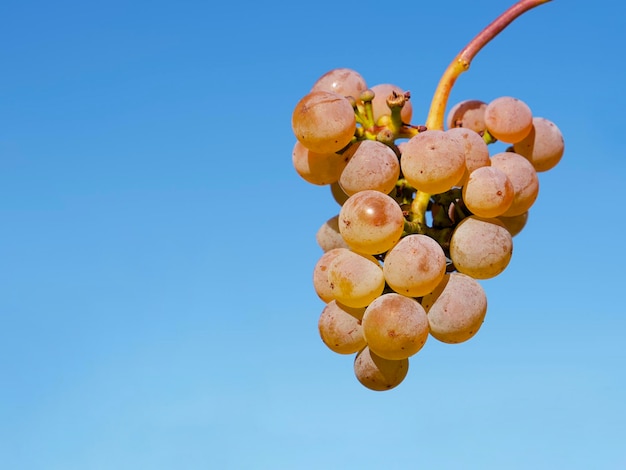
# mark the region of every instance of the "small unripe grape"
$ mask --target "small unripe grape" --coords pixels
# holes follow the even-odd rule
[[[514,198],[510,207],[502,215],[508,217],[519,215],[528,211],[537,199],[539,190],[539,180],[536,171],[533,166],[527,159],[520,155],[513,152],[502,152],[492,156],[491,161],[492,167],[496,167],[505,173],[513,185],[514,193]]]
[[[394,93],[401,96],[406,91],[396,85],[384,83],[386,84],[379,84],[370,88],[375,94],[372,104],[374,120],[376,123],[383,115],[390,115],[391,111],[387,103],[387,99]],[[412,118],[412,106],[411,102],[407,100],[401,110],[401,117],[403,122],[409,124]]]
[[[530,132],[532,128],[532,112],[526,103],[516,98],[506,96],[495,99],[488,104],[484,116],[486,128],[493,137],[503,142],[510,143],[515,143],[520,141],[526,137]]]
[[[401,167],[402,173],[410,185],[421,191],[431,194],[438,194],[449,190],[461,179],[465,171],[465,148],[458,138],[445,131],[437,130],[428,130],[415,135],[402,146]]]
[[[483,323],[487,309],[487,299],[483,288],[476,280],[469,276],[458,272],[454,272],[446,275],[444,279],[431,294],[424,296],[421,303],[427,313],[431,336],[445,343],[460,343],[466,341],[475,335]]]
[[[367,255],[362,255],[348,250],[344,250],[332,259],[327,269],[329,286],[334,300],[350,307],[365,307],[383,293],[385,283],[382,268],[374,257]]]
[[[329,349],[339,354],[351,354],[356,353],[365,347],[366,343],[363,333],[361,322],[365,308],[352,308],[339,303],[335,301],[332,301],[326,305],[321,314],[318,321],[318,329],[322,340]]]
[[[463,188],[462,193],[463,200],[468,209],[474,214],[480,217],[487,218],[492,218],[502,215],[512,205],[514,198],[514,189],[512,183],[504,172],[496,167],[491,166],[487,166],[476,169],[471,173],[467,182]]]
[[[557,126],[552,122],[544,118],[536,117],[533,120],[533,128],[527,137],[513,145],[513,150],[528,159],[532,164],[536,171],[541,172],[550,170],[560,162],[564,152],[564,140],[561,132]]]
[[[349,195],[368,189],[379,191],[387,194],[394,189],[400,173],[400,166],[398,158],[393,150],[388,146],[380,142],[371,140],[364,140],[351,145],[342,155],[348,160],[339,177],[339,183],[345,193]]]
[[[318,153],[334,153],[344,148],[353,138],[356,128],[356,119],[352,105],[348,99],[336,93],[321,91],[313,91],[302,98],[297,104],[292,115],[292,129],[297,139],[307,148]]]
[[[344,155],[333,153],[317,153],[310,150],[304,146],[301,142],[297,141],[294,146],[292,154],[292,163],[297,173],[306,181],[319,186],[331,184],[338,181],[343,171],[347,164],[348,158]]]
[[[373,190],[364,190],[350,196],[341,208],[339,215],[339,229],[342,236],[351,249],[360,253],[369,254],[377,254],[385,252],[395,245],[400,238],[404,228],[404,216],[402,210],[396,201],[386,194]]]
[[[361,93],[368,89],[364,78],[357,71],[347,68],[335,68],[322,75],[314,84],[311,91],[322,91],[333,92],[343,96],[351,96],[357,101]]]
[[[410,357],[415,354],[424,346],[429,332],[428,321],[425,310],[415,299],[394,293],[387,293],[374,300],[365,310],[362,321],[363,334],[370,350],[379,356],[387,359],[398,360]]]
[[[452,235],[450,243],[450,257],[457,270],[476,279],[488,279],[497,276],[508,266],[512,255],[512,237],[502,222],[497,219],[482,219],[473,215],[462,220],[455,229]]]
[[[382,358],[374,353],[367,347],[366,347],[356,355],[354,363],[354,369],[355,375],[361,384],[367,388],[376,391],[384,391],[392,389],[401,383],[405,378],[408,372],[409,364],[409,359],[395,360],[390,360]]]
[[[387,283],[395,292],[411,297],[419,297],[431,292],[441,281],[446,271],[446,257],[442,247],[433,239],[423,234],[412,234],[404,237],[386,254],[383,268],[383,272]]]
[[[447,114],[446,123],[448,129],[457,128],[463,128],[472,130],[476,132],[483,132],[486,128],[484,118],[487,103],[479,100],[464,100],[453,106]]]

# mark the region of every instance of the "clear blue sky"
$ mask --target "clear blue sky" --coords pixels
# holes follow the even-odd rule
[[[302,182],[291,166],[291,111],[317,78],[333,67],[356,68],[371,85],[388,81],[411,91],[415,124],[423,123],[439,76],[460,48],[499,13],[509,2],[410,2],[388,6],[372,1],[265,2],[23,1],[2,6],[0,37],[0,468],[13,470],[380,469],[626,469],[626,375],[623,199],[626,168],[623,137],[626,25],[614,2],[557,0],[526,14],[483,50],[452,91],[451,101],[515,96],[527,102],[534,112],[557,123],[566,138],[566,154],[558,167],[540,176],[541,190],[525,230],[515,240],[513,260],[503,275],[483,283],[490,301],[486,321],[477,336],[463,345],[445,345],[432,339],[411,362],[408,378],[395,390],[379,394],[361,387],[352,374],[352,357],[332,354],[319,339],[316,321],[323,306],[311,285],[312,269],[321,252],[314,239],[318,226],[339,211],[328,190]]]

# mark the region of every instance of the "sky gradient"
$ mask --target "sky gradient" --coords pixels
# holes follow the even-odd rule
[[[559,166],[540,176],[540,192],[524,231],[514,239],[514,257],[504,274],[483,283],[489,302],[486,322],[468,343],[450,346],[431,339],[412,361],[407,379],[395,390],[379,394],[363,388],[353,376],[352,357],[334,354],[320,341],[316,323],[323,306],[311,286],[312,268],[321,254],[314,237],[319,226],[339,211],[327,188],[308,185],[291,168],[293,107],[318,77],[336,66],[358,70],[370,85],[392,83],[411,91],[414,124],[423,123],[438,79],[453,56],[509,3],[505,2],[412,2],[390,8],[373,1],[320,1],[310,6],[272,2],[51,2],[27,0],[2,7],[0,102],[0,467],[14,470],[325,469],[626,469],[626,351],[623,338],[626,316],[623,299],[624,225],[620,205],[625,181],[622,135],[626,74],[620,51],[626,42],[626,24],[613,3],[556,0],[527,13],[487,46],[453,88],[449,104],[469,98],[487,101],[506,94],[524,100],[536,114],[555,121],[565,136],[566,152]]]

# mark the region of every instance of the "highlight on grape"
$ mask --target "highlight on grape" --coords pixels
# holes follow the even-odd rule
[[[376,391],[390,390],[400,384],[407,375],[410,359],[420,351],[429,338],[449,344],[461,343],[477,335],[487,313],[487,296],[479,280],[491,279],[506,270],[513,253],[513,238],[523,229],[539,193],[539,173],[555,168],[564,154],[564,139],[558,127],[549,119],[533,115],[531,105],[516,97],[504,96],[488,101],[473,98],[456,103],[446,111],[450,89],[460,74],[466,71],[475,55],[518,16],[550,0],[519,0],[479,33],[450,63],[435,91],[425,123],[417,125],[410,122],[414,115],[409,92],[389,82],[369,86],[363,76],[350,68],[332,69],[319,78],[296,105],[291,119],[296,140],[291,158],[297,174],[310,184],[329,187],[333,198],[340,207],[337,215],[323,222],[315,237],[323,252],[313,270],[313,288],[325,305],[317,323],[322,342],[334,353],[354,355],[354,375],[363,386]],[[504,151],[490,152],[489,145],[499,141],[511,145]]]

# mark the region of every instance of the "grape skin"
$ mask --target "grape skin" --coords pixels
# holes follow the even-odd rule
[[[346,202],[349,197],[343,190],[337,181],[336,183],[332,183],[330,186],[331,194],[333,198],[338,205],[341,206]]]
[[[510,233],[513,238],[522,231],[526,224],[529,216],[529,212],[528,211],[516,216],[507,217],[501,216],[497,217],[505,226]]]
[[[354,368],[355,376],[362,385],[371,390],[376,391],[384,391],[392,389],[399,385],[407,376],[409,365],[409,359],[395,360],[390,360],[382,358],[374,353],[373,354],[367,346],[356,355],[354,363]]]
[[[410,185],[421,191],[431,194],[438,194],[449,190],[461,179],[465,171],[465,148],[458,139],[445,131],[435,130],[426,130],[409,139],[403,146],[401,160],[401,169],[404,176]]]
[[[404,228],[404,218],[402,210],[396,201],[386,194],[373,190],[364,190],[350,196],[341,208],[339,215],[339,229],[342,236],[351,249],[360,253],[369,254],[378,254],[388,251],[400,238]]]
[[[292,154],[292,163],[297,173],[306,181],[312,184],[322,186],[337,182],[347,164],[347,156],[335,153],[316,153],[306,148],[301,142],[297,141],[294,146]]]
[[[525,102],[513,97],[503,96],[495,99],[488,104],[485,110],[485,124],[487,129],[491,135],[500,141],[513,144],[522,140],[529,134],[532,128],[532,111]]]
[[[339,232],[338,223],[338,215],[336,215],[326,221],[318,230],[316,234],[316,240],[324,252],[329,251],[335,248],[349,248]]]
[[[393,190],[400,174],[400,164],[394,151],[388,146],[380,142],[371,140],[366,140],[352,144],[342,155],[348,160],[339,177],[339,183],[344,192],[349,196],[361,191],[369,189],[379,191],[387,194]]]
[[[327,270],[328,281],[334,300],[353,308],[365,307],[382,294],[385,283],[382,268],[373,256],[359,254],[348,250],[344,250],[331,260]]]
[[[497,276],[508,266],[512,255],[512,237],[502,222],[497,219],[482,219],[473,215],[462,220],[455,229],[450,240],[450,257],[457,270],[476,279],[488,279]]]
[[[370,350],[382,358],[393,360],[399,360],[407,358],[415,354],[424,346],[429,334],[428,320],[424,309],[415,299],[395,293],[387,293],[374,300],[365,310],[362,322],[363,334]]]
[[[480,100],[464,100],[453,106],[447,114],[446,123],[448,129],[459,128],[471,129],[477,133],[482,132],[486,129],[484,116],[487,103]]]
[[[537,199],[539,190],[539,180],[536,171],[530,162],[524,157],[513,152],[502,152],[494,155],[491,158],[492,167],[496,167],[505,173],[513,185],[514,195],[513,204],[501,215],[507,217],[516,216],[528,211]]]
[[[322,340],[329,349],[339,354],[351,354],[356,353],[365,347],[366,343],[363,333],[361,322],[365,308],[352,308],[341,304],[335,301],[331,301],[324,308],[318,320],[318,329]]]
[[[463,187],[467,181],[471,172],[478,168],[491,165],[489,149],[483,138],[473,130],[460,127],[448,129],[447,133],[452,136],[456,137],[460,140],[464,147],[465,165],[465,170],[463,176],[456,184],[456,186]]]
[[[356,119],[352,105],[348,99],[336,93],[321,91],[314,91],[304,96],[297,104],[292,115],[292,129],[297,139],[307,148],[318,153],[333,153],[339,151],[349,144],[353,137],[356,129]]]
[[[367,85],[365,80],[362,75],[352,69],[346,68],[335,68],[322,75],[314,84],[311,91],[322,91],[333,92],[343,96],[351,96],[357,101],[361,93],[367,89]]]
[[[540,117],[534,117],[532,130],[527,137],[513,145],[513,151],[528,159],[532,164],[536,171],[541,172],[547,171],[555,167],[560,161],[564,153],[564,141],[563,136],[559,128],[552,122],[547,119]]]
[[[444,279],[431,294],[424,296],[422,300],[422,306],[426,309],[431,336],[445,343],[455,344],[467,341],[475,335],[483,323],[487,310],[487,298],[484,290],[480,284],[470,276],[457,272],[446,274]]]
[[[383,272],[388,285],[396,292],[411,297],[418,297],[429,293],[441,282],[446,270],[446,257],[442,247],[433,239],[423,234],[412,234],[404,237],[386,254],[383,268]]]
[[[512,184],[508,177],[503,171],[496,167],[492,166],[477,168],[471,173],[467,182],[463,187],[462,194],[463,200],[468,209],[474,214],[480,217],[487,218],[491,218],[499,216],[506,212],[513,202],[515,192]]]
[[[318,296],[323,302],[327,303],[335,299],[328,277],[328,269],[331,262],[343,251],[350,251],[346,248],[335,248],[325,252],[318,260],[313,269],[313,286]]]

